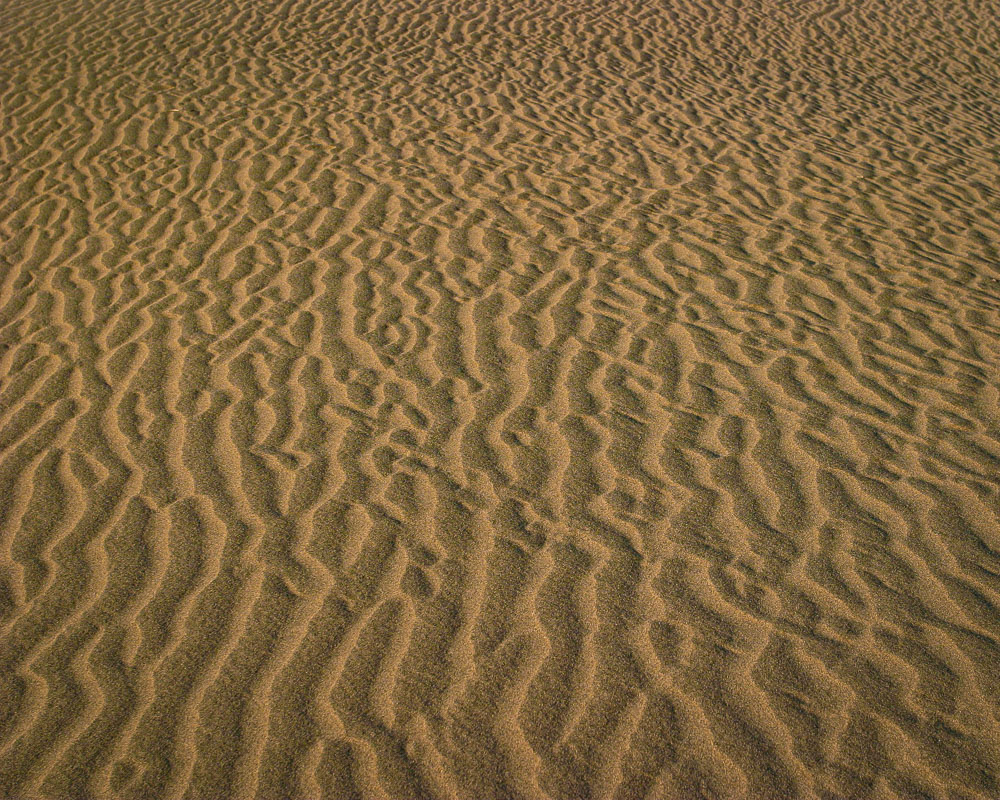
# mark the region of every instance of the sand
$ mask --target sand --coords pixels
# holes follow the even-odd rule
[[[5,0],[0,22],[0,798],[382,799],[1000,798],[1000,32],[996,2],[630,0]]]

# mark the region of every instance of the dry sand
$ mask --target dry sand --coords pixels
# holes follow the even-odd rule
[[[400,798],[667,798],[1000,798],[1000,40],[996,1],[504,0],[6,0],[0,10],[0,798]]]

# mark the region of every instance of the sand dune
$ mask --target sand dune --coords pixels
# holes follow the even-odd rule
[[[560,798],[1000,798],[1000,35],[996,2],[631,0],[8,0],[0,19],[0,798]]]

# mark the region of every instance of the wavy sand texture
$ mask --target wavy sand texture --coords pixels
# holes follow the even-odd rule
[[[0,798],[561,798],[1000,798],[1000,6],[979,0],[647,1],[612,0],[7,0],[1,8],[0,271]]]

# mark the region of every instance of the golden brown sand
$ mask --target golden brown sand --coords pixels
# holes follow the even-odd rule
[[[911,0],[665,0],[5,0],[0,22],[0,798],[400,798],[615,798],[1000,798],[1000,37],[996,2]]]

